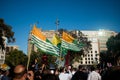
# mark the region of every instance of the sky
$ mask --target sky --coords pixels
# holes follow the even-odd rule
[[[20,50],[22,50],[26,55],[27,53],[27,47],[29,31],[32,29],[32,25],[36,24],[37,22],[37,27],[42,29],[43,30],[56,30],[56,26],[55,23],[56,19],[59,19],[60,23],[59,24],[58,29],[62,28],[68,30],[97,30],[101,29],[110,30],[117,32],[120,32],[120,0],[0,0],[0,18],[4,19],[5,24],[11,25],[12,27],[12,31],[15,32],[14,37],[16,38],[16,42],[9,45],[18,45]]]

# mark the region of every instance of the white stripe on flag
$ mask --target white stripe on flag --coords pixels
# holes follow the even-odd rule
[[[42,50],[46,52],[54,54],[58,56],[59,54],[59,48],[58,48],[54,46],[50,43],[42,40],[38,38],[34,35],[31,36],[32,43],[34,43],[36,47],[37,47]]]
[[[63,40],[62,41],[61,47],[75,51],[80,51],[80,49],[76,44],[67,42]]]

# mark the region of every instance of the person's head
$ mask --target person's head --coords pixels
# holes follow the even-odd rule
[[[58,80],[58,78],[59,77],[55,76],[55,74],[45,74],[47,75],[43,76],[43,80]]]
[[[83,68],[80,64],[78,67],[78,70],[82,71],[82,67]]]
[[[35,63],[39,62],[38,61],[37,57],[35,60]]]
[[[65,67],[61,67],[60,69],[60,73],[63,72],[65,72]]]
[[[81,70],[84,72],[86,72],[86,69],[84,68]]]
[[[72,66],[70,64],[68,67],[68,70],[71,70],[72,68]]]
[[[91,71],[95,71],[95,66],[91,66],[90,70],[91,68]]]
[[[13,80],[25,80],[27,77],[27,71],[24,65],[17,65],[14,69],[14,75]]]
[[[91,71],[95,71],[99,73],[99,67],[95,66],[91,66]]]
[[[59,70],[57,69],[55,69],[55,75],[59,75]]]

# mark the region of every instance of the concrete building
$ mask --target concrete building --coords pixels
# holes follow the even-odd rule
[[[8,53],[16,49],[19,50],[19,47],[16,45],[7,45],[6,48],[6,53]]]
[[[6,45],[6,50],[4,50],[0,49],[0,64],[4,64],[5,60],[5,55],[9,53],[11,51],[16,50],[14,49],[19,49],[19,47],[15,45]]]
[[[7,37],[5,37],[5,34],[3,29],[1,27],[0,30],[0,36],[1,38],[0,43],[4,43],[1,45],[4,45],[4,47],[0,45],[0,64],[4,64],[5,60],[5,58],[6,54],[15,49],[19,49],[18,46],[12,45],[14,46],[7,45]]]
[[[115,36],[117,33],[113,31],[105,30],[101,30],[101,29],[97,31],[87,31],[89,30],[85,31],[81,31],[88,39],[89,41],[90,39],[92,47],[90,51],[89,49],[89,52],[84,55],[86,56],[82,57],[83,58],[79,61],[81,62],[76,62],[75,61],[74,66],[78,66],[79,64],[84,65],[89,65],[96,64],[100,62],[100,52],[105,51],[107,51],[107,48],[106,43],[108,39],[112,36]]]

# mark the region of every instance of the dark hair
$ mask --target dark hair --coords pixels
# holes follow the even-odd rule
[[[82,67],[80,64],[78,67],[79,70],[83,68]]]
[[[65,67],[60,67],[60,70],[58,71],[63,72]]]
[[[43,76],[43,80],[59,80],[59,78],[53,74],[47,74]]]
[[[95,69],[95,67],[93,66],[91,66],[91,71],[94,71]]]

